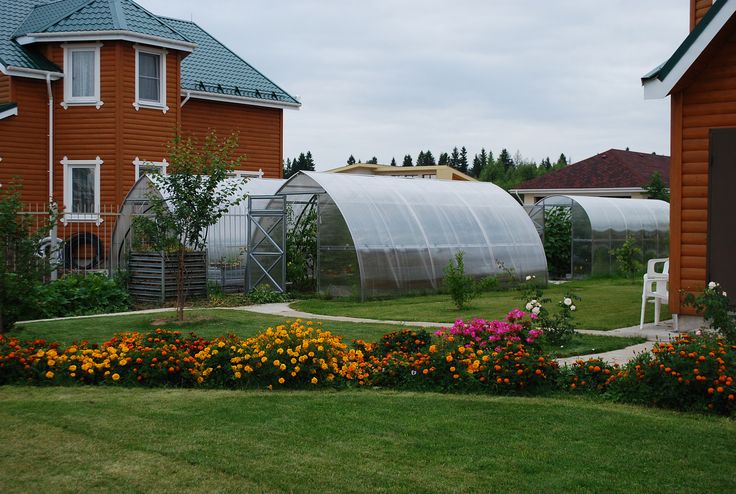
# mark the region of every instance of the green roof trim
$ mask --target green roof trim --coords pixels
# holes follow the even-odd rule
[[[6,67],[16,67],[53,72],[61,72],[60,68],[35,51],[32,47],[22,46],[13,40],[15,31],[22,24],[37,5],[48,3],[35,0],[0,0],[0,38],[0,64]],[[69,0],[61,0],[65,2]]]
[[[15,103],[0,103],[0,113],[17,108],[17,104]]]
[[[662,82],[691,47],[728,1],[729,0],[722,0],[714,3],[702,19],[689,34],[682,43],[668,60],[642,77],[642,83],[656,78]]]

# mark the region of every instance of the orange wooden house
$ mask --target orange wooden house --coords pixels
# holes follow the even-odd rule
[[[213,129],[221,138],[238,131],[243,173],[280,179],[282,172],[283,138],[283,109],[300,107],[299,102],[193,22],[156,16],[130,0],[0,0],[0,184],[19,177],[23,185],[23,200],[28,203],[58,202],[65,212],[65,222],[100,224],[100,209],[117,207],[140,174],[153,167],[165,173],[167,146],[175,134],[202,136]]]
[[[736,180],[736,0],[690,0],[690,33],[670,59],[642,78],[646,98],[671,98],[671,165],[670,310],[677,315],[693,315],[691,308],[683,306],[682,297],[685,292],[699,292],[710,281],[720,282],[734,303],[736,296],[736,222],[731,194]],[[688,326],[687,318],[680,317],[680,323]]]

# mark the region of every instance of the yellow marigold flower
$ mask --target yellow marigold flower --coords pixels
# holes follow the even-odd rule
[[[125,366],[128,362],[128,360],[124,358],[122,359],[120,359],[119,363],[121,366]]]
[[[283,348],[278,348],[277,353],[279,354],[283,354],[284,351]]]
[[[111,377],[112,377],[113,381],[118,381],[120,379],[120,375],[117,373],[113,373]]]
[[[429,350],[430,353],[435,353],[437,348],[436,345],[432,344],[434,345],[430,345]]]
[[[36,355],[39,357],[43,357],[45,354],[46,353],[42,350],[39,350]]]
[[[284,370],[286,370],[286,366],[285,364],[281,364],[279,367],[279,369],[283,371]]]
[[[278,360],[274,360],[273,363],[273,365],[277,367],[281,365],[280,361]]]
[[[72,372],[71,374],[70,372],[70,377],[76,377],[76,373]]]
[[[242,376],[243,375],[239,372],[235,372],[234,375],[236,379],[240,379]]]
[[[278,384],[283,384],[285,383],[285,379],[282,377],[283,378],[279,378],[278,382],[280,383]]]
[[[217,346],[220,348],[223,348],[225,345],[226,344],[222,341],[219,341]]]
[[[47,365],[50,367],[53,367],[55,365],[55,361],[50,359],[47,361]]]
[[[296,358],[292,358],[291,361],[291,363],[292,365],[297,363],[297,359]]]
[[[52,371],[48,371],[45,375],[46,378],[51,379],[54,377],[54,373]]]
[[[261,362],[265,363],[268,360],[267,357],[263,356],[262,358],[261,356]]]
[[[314,376],[311,380],[312,385],[313,384],[317,384],[318,383],[318,379],[315,377]]]
[[[451,362],[453,359],[453,358],[451,354],[447,354],[446,356],[446,360],[447,362]]]
[[[244,369],[246,372],[251,373],[253,370],[253,368],[248,365],[246,365]]]

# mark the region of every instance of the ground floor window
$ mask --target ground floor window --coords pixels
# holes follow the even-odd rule
[[[100,169],[103,162],[99,156],[90,160],[75,160],[69,159],[65,156],[60,163],[64,166],[64,221],[100,221]]]
[[[141,160],[137,156],[133,161],[135,168],[135,178],[136,182],[143,175],[155,174],[166,175],[167,171],[168,163],[165,159],[162,161],[151,161]]]

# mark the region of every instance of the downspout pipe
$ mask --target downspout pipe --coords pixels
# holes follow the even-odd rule
[[[185,99],[181,102],[180,107],[180,108],[184,106],[189,100],[191,96],[191,91],[187,90],[185,94],[186,94]]]
[[[54,150],[54,99],[51,84],[51,78],[50,73],[46,73],[46,79],[48,102],[48,123],[49,127],[48,136],[48,171],[49,187],[48,192],[49,210],[56,212],[56,206],[54,202],[54,170],[53,166]],[[58,260],[57,248],[58,250],[57,239],[57,220],[54,220],[50,233],[50,255]],[[53,269],[51,273],[51,280],[56,280],[58,275],[57,270]]]

